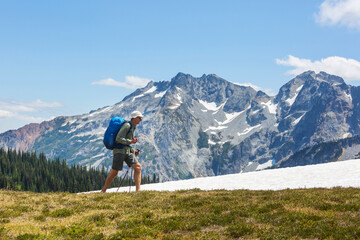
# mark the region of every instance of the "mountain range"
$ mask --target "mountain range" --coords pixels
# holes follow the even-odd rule
[[[360,88],[346,84],[342,78],[322,72],[317,73],[309,71],[297,76],[281,87],[276,96],[270,96],[261,91],[257,91],[251,87],[232,83],[214,74],[206,75],[197,78],[181,72],[169,81],[151,82],[144,88],[138,89],[118,103],[81,115],[56,118],[39,124],[29,124],[17,130],[13,130],[0,134],[0,147],[43,152],[50,158],[58,157],[66,159],[67,163],[110,168],[112,161],[112,151],[105,149],[102,141],[104,133],[112,117],[119,116],[129,119],[131,111],[140,110],[145,116],[136,131],[139,141],[134,147],[141,149],[140,161],[143,167],[143,174],[158,174],[161,180],[173,180],[253,171],[268,168],[286,167],[352,159],[356,158],[360,151],[360,138],[356,135],[360,134]]]

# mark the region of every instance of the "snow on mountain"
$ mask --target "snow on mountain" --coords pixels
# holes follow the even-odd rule
[[[168,191],[185,190],[197,188],[203,190],[214,190],[218,189],[233,190],[239,189],[258,190],[274,190],[308,188],[322,188],[345,187],[360,187],[360,160],[351,160],[322,164],[276,169],[266,170],[253,172],[234,174],[212,177],[207,177],[184,180],[142,185],[141,187],[142,191]],[[134,191],[135,187],[121,187],[118,192]],[[118,188],[111,188],[106,192],[116,192]]]
[[[293,104],[299,93],[303,87],[303,85],[302,85],[295,90],[295,95],[292,97],[288,97],[290,98],[286,99],[286,101],[290,106],[293,105]]]
[[[225,112],[225,117],[226,119],[224,121],[220,122],[215,119],[216,122],[220,125],[226,125],[230,123],[236,118],[240,115],[244,113],[246,110],[240,112],[226,113]]]
[[[156,88],[158,87],[154,86],[152,87],[148,90],[144,92],[144,94],[148,94],[156,91],[158,89]]]
[[[304,112],[304,114],[300,116],[300,117],[296,119],[292,122],[292,126],[294,126],[298,124],[305,114]]]
[[[165,91],[155,94],[154,98],[162,98],[166,93],[166,91]]]
[[[260,104],[265,106],[264,107],[264,108],[267,107],[269,112],[272,114],[276,114],[276,109],[277,111],[278,104],[274,104],[270,99],[269,101],[265,103],[263,102]]]
[[[145,96],[145,94],[141,94],[137,96],[135,96],[132,100],[133,103],[136,99],[141,98],[144,96]]]
[[[218,107],[217,104],[214,102],[208,102],[200,100],[199,101],[205,108],[205,110],[201,110],[205,112],[210,111],[216,112],[225,105],[225,103],[221,104]]]
[[[261,126],[259,123],[258,125],[244,129],[241,133],[239,132],[236,134],[239,136],[248,134],[248,133],[257,128],[261,127]]]
[[[157,173],[162,180],[176,180],[254,171],[271,166],[282,167],[321,163],[331,161],[354,159],[360,152],[360,116],[360,87],[349,86],[339,77],[327,74],[322,72],[318,74],[310,71],[299,75],[281,87],[277,96],[270,96],[249,86],[240,86],[227,81],[214,74],[204,75],[198,78],[181,72],[169,81],[149,82],[146,87],[138,89],[113,106],[104,107],[83,115],[56,118],[51,121],[26,126],[17,130],[0,134],[0,147],[43,152],[50,158],[66,159],[68,165],[77,164],[109,169],[112,162],[112,152],[105,149],[102,141],[103,135],[112,117],[119,116],[129,119],[131,111],[140,110],[145,116],[136,131],[139,141],[134,147],[142,149],[140,157],[144,175]],[[323,144],[340,139],[345,141]]]

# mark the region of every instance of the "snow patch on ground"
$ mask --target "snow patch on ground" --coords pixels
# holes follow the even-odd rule
[[[288,168],[275,169],[252,172],[200,178],[152,184],[142,185],[141,189],[150,191],[172,191],[198,188],[202,190],[214,190],[218,189],[233,190],[239,189],[260,190],[275,190],[290,189],[313,188],[353,187],[360,188],[360,160],[346,160],[348,161],[335,162],[323,164],[311,165]],[[121,187],[118,192],[124,192],[129,191],[129,187]],[[117,188],[107,190],[107,192],[116,192]],[[134,187],[132,187],[131,191],[134,191]]]

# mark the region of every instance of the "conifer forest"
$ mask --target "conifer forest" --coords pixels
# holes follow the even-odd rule
[[[108,173],[104,168],[100,169],[90,168],[83,166],[76,165],[68,166],[65,159],[61,160],[57,158],[51,160],[46,158],[44,153],[37,154],[36,152],[23,152],[10,149],[6,150],[0,147],[0,189],[39,192],[69,192],[73,193],[100,190],[104,184]],[[158,182],[158,178],[155,174],[151,177],[147,176],[142,176],[142,184]],[[121,177],[117,176],[109,187],[120,187]],[[128,178],[130,174],[128,174],[127,178],[122,182],[122,186],[134,185],[133,181]],[[128,169],[124,168],[123,171]]]

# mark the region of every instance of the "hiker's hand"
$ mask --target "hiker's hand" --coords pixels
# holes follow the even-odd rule
[[[133,144],[137,143],[138,139],[137,137],[136,137],[132,139],[130,143]]]
[[[141,153],[140,152],[139,150],[135,150],[135,156],[137,156]]]

